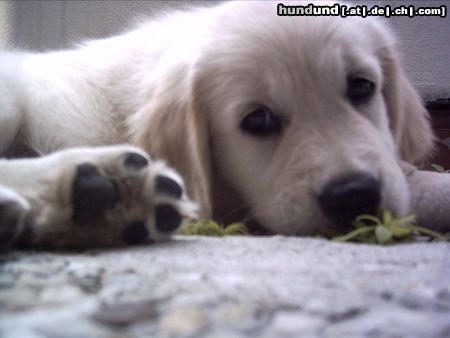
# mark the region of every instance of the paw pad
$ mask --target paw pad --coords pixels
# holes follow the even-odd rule
[[[126,154],[124,162],[125,166],[136,169],[140,169],[146,167],[148,164],[148,160],[142,155],[134,152],[130,152]]]
[[[163,194],[173,197],[177,199],[181,198],[183,192],[181,186],[174,180],[168,177],[164,176],[158,176],[156,179],[156,191]]]
[[[118,193],[114,182],[110,179],[102,176],[94,165],[88,164],[83,164],[78,166],[73,186],[72,195],[72,200],[74,209],[73,218],[74,221],[79,224],[85,224],[101,215],[105,209],[110,208],[115,204],[118,199]]]
[[[123,231],[121,235],[122,240],[127,244],[131,244],[130,245],[143,243],[148,239],[149,235],[149,233],[143,221],[135,221],[128,225]]]
[[[156,225],[157,229],[163,232],[168,232],[176,230],[181,224],[182,218],[179,212],[175,208],[168,204],[162,204],[157,206],[156,205],[155,213]]]

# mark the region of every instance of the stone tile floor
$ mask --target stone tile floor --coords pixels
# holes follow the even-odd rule
[[[319,239],[276,236],[270,237],[233,237],[217,238],[180,236],[167,243],[114,250],[94,250],[77,253],[18,252],[0,253],[0,338],[176,337],[297,337],[318,338],[389,337],[450,338],[450,243],[417,243],[383,247],[379,246],[336,243]]]

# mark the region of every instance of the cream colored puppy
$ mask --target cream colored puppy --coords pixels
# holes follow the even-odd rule
[[[44,53],[1,52],[0,57],[0,152],[18,143],[25,144],[41,154],[56,153],[36,159],[0,161],[0,239],[4,245],[17,241],[39,246],[70,247],[131,244],[167,237],[179,227],[183,220],[199,217],[227,222],[253,219],[272,232],[290,235],[308,235],[327,227],[342,226],[359,213],[372,213],[381,208],[389,208],[400,216],[415,211],[423,224],[443,229],[450,227],[444,212],[450,200],[450,179],[446,175],[417,171],[414,166],[427,155],[432,145],[432,135],[426,112],[402,69],[393,36],[379,20],[356,17],[282,17],[277,15],[277,2],[242,1],[177,13],[154,20],[117,37],[89,42],[72,50]],[[129,143],[146,151],[155,161],[139,149],[127,146],[99,146]],[[188,195],[199,205],[198,214]],[[72,147],[100,147],[67,150]]]

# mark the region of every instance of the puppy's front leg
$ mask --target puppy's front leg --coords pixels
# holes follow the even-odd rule
[[[431,228],[442,232],[450,231],[450,217],[449,213],[450,207],[450,174],[419,170],[416,169],[411,166],[405,166],[404,170],[407,176],[410,188],[412,210],[417,214],[417,221],[419,225]]]
[[[145,152],[130,146],[112,146],[108,147],[68,149],[35,159],[7,160],[0,160],[0,239],[4,238],[0,246],[8,245],[18,237],[19,242],[28,244],[34,247],[73,248],[104,246],[115,246],[144,243],[150,240],[159,240],[168,238],[185,220],[195,217],[195,205],[186,195],[183,181],[180,176],[161,162],[151,160]]]

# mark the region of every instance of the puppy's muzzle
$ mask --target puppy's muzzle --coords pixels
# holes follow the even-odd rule
[[[355,172],[332,179],[324,188],[318,198],[319,204],[325,215],[332,221],[338,225],[345,225],[357,216],[361,214],[374,214],[377,210],[380,204],[381,198],[381,183],[371,175],[364,172]]]

